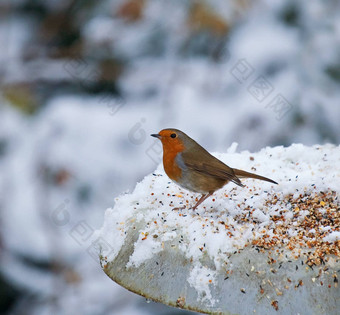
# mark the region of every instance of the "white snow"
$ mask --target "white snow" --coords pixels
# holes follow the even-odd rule
[[[286,1],[261,0],[248,5],[243,1],[211,1],[207,3],[231,27],[220,48],[225,52],[219,61],[197,51],[195,44],[200,45],[201,38],[192,33],[188,22],[191,2],[148,0],[141,20],[130,23],[116,16],[117,9],[128,0],[105,0],[90,6],[79,4],[72,13],[72,25],[79,26],[80,37],[74,48],[79,58],[67,57],[69,49],[59,51],[53,47],[59,36],[53,21],[70,1],[39,1],[40,13],[36,13],[28,0],[14,0],[1,5],[0,38],[1,45],[0,58],[1,93],[0,104],[0,187],[1,273],[8,282],[28,292],[19,301],[17,313],[24,311],[37,314],[68,313],[97,314],[161,314],[149,308],[143,311],[138,303],[146,306],[143,299],[124,290],[107,278],[100,268],[96,252],[89,253],[91,235],[102,223],[105,209],[113,205],[115,196],[132,187],[161,162],[161,145],[148,135],[166,127],[182,128],[209,150],[217,150],[228,154],[215,154],[232,166],[256,171],[280,181],[280,185],[272,188],[270,184],[246,179],[248,187],[242,190],[229,184],[207,201],[194,213],[189,210],[178,212],[170,210],[187,199],[191,206],[197,196],[180,189],[169,181],[160,166],[156,171],[157,177],[150,176],[137,186],[133,195],[119,196],[114,208],[107,212],[101,234],[106,238],[95,238],[97,248],[105,248],[110,258],[116,256],[125,240],[125,231],[136,222],[146,225],[136,244],[136,251],[142,244],[150,255],[157,252],[161,241],[169,242],[178,236],[177,225],[185,224],[182,243],[177,247],[198,263],[202,255],[208,254],[218,267],[225,254],[243,246],[246,241],[258,236],[272,223],[270,215],[280,211],[281,202],[271,206],[271,213],[264,205],[265,191],[278,194],[279,199],[291,192],[297,199],[305,184],[307,193],[316,190],[308,185],[316,183],[317,190],[325,189],[339,191],[337,149],[327,146],[321,149],[333,155],[306,154],[315,150],[298,144],[291,148],[263,149],[253,162],[249,161],[250,152],[238,153],[245,149],[255,152],[267,146],[286,145],[296,142],[306,145],[333,143],[339,144],[340,136],[339,78],[330,78],[325,69],[338,66],[340,30],[339,3],[318,0]],[[113,59],[125,68],[117,82],[121,97],[88,94],[83,84],[90,77],[96,77],[100,61]],[[256,101],[247,88],[261,74],[274,86],[274,92],[263,102]],[[35,115],[26,115],[16,108],[19,104],[6,96],[7,84],[11,84],[21,103],[28,97],[40,108]],[[230,71],[242,58],[250,63],[255,72],[244,82],[240,84]],[[279,92],[292,104],[292,108],[281,120],[268,102]],[[252,206],[256,209],[248,216],[255,221],[240,225],[241,208],[236,206],[247,197],[244,206]],[[283,217],[292,223],[289,236],[297,235],[298,222],[292,209],[287,209]],[[334,243],[339,233],[325,228],[320,239]],[[283,16],[290,8],[296,11],[296,23],[291,24],[284,21]],[[144,262],[136,253],[131,261],[131,268]],[[322,228],[316,227],[308,232],[319,237]],[[57,271],[48,264],[56,262],[65,268]],[[78,275],[78,281],[66,280],[69,273]],[[59,183],[55,180],[58,173],[67,175]],[[34,296],[26,310],[27,296]],[[217,43],[209,40],[205,43],[209,48]],[[215,222],[219,214],[225,224]],[[43,16],[44,6],[51,16]],[[226,240],[224,232],[234,235]],[[301,157],[300,166],[295,163]]]
[[[215,299],[213,299],[210,289],[211,286],[215,284],[216,271],[214,271],[210,269],[199,264],[193,267],[187,280],[188,280],[189,284],[196,289],[199,295],[198,299],[202,301],[202,302],[207,301],[208,303],[209,304],[213,306],[215,302]]]
[[[335,231],[330,233],[322,239],[325,241],[330,242],[334,242],[338,240],[340,240],[340,231]]]
[[[239,153],[213,154],[230,166],[255,172],[273,179],[279,183],[278,185],[251,179],[244,179],[245,189],[230,183],[215,193],[194,211],[190,209],[198,195],[182,189],[170,180],[164,172],[162,165],[140,182],[132,193],[117,197],[114,209],[107,209],[103,228],[96,234],[111,244],[115,254],[107,260],[113,260],[123,244],[126,234],[136,220],[143,223],[139,238],[134,245],[134,251],[127,266],[139,266],[164,248],[163,243],[177,236],[181,237],[179,248],[187,258],[192,260],[193,270],[188,282],[195,287],[200,295],[204,291],[209,297],[209,285],[205,273],[213,274],[214,270],[203,268],[200,261],[204,255],[208,255],[215,264],[215,270],[219,270],[228,260],[228,254],[242,248],[265,235],[274,236],[273,230],[283,226],[282,219],[288,227],[287,242],[302,230],[300,226],[311,209],[301,210],[287,202],[287,196],[317,196],[317,192],[327,192],[338,191],[340,186],[340,147],[329,145],[308,147],[300,144],[294,144],[289,147],[265,148],[256,153],[243,152]],[[319,231],[330,232],[323,241],[334,242],[339,238],[340,231],[331,231],[331,226],[321,226]],[[273,200],[274,196],[278,200],[272,205],[266,205],[267,201]],[[188,207],[184,210],[172,210],[183,205]],[[274,221],[273,217],[282,216],[281,220]],[[105,250],[100,253],[106,257]],[[230,150],[234,151],[235,143]],[[199,276],[197,281],[192,280]]]

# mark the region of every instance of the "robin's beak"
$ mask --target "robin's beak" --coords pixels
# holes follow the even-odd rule
[[[159,139],[161,138],[161,135],[157,134],[151,134],[152,137],[155,137]]]

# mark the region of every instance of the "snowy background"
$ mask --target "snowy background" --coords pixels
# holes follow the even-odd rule
[[[294,143],[313,144],[340,143],[340,4],[338,0],[265,1],[223,1],[107,0],[101,1],[7,0],[0,2],[0,85],[0,313],[16,314],[163,314],[190,313],[151,303],[119,287],[102,272],[91,247],[90,237],[102,224],[105,209],[113,206],[115,196],[134,187],[136,182],[155,169],[161,160],[161,143],[148,135],[166,127],[176,127],[186,132],[209,150],[224,152],[234,141],[239,143],[238,150],[257,151],[266,146],[287,145]]]

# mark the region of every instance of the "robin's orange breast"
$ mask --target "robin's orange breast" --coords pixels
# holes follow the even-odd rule
[[[181,181],[182,172],[182,168],[178,164],[176,160],[177,155],[185,149],[183,145],[184,144],[178,143],[170,145],[169,146],[166,142],[164,143],[163,144],[163,163],[164,169],[169,178],[177,182]]]

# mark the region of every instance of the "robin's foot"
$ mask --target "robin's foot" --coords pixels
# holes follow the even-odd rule
[[[209,192],[211,193],[203,194],[201,197],[194,206],[193,208],[192,206],[192,210],[195,210],[198,206],[199,205],[205,200],[213,194],[213,192]]]

